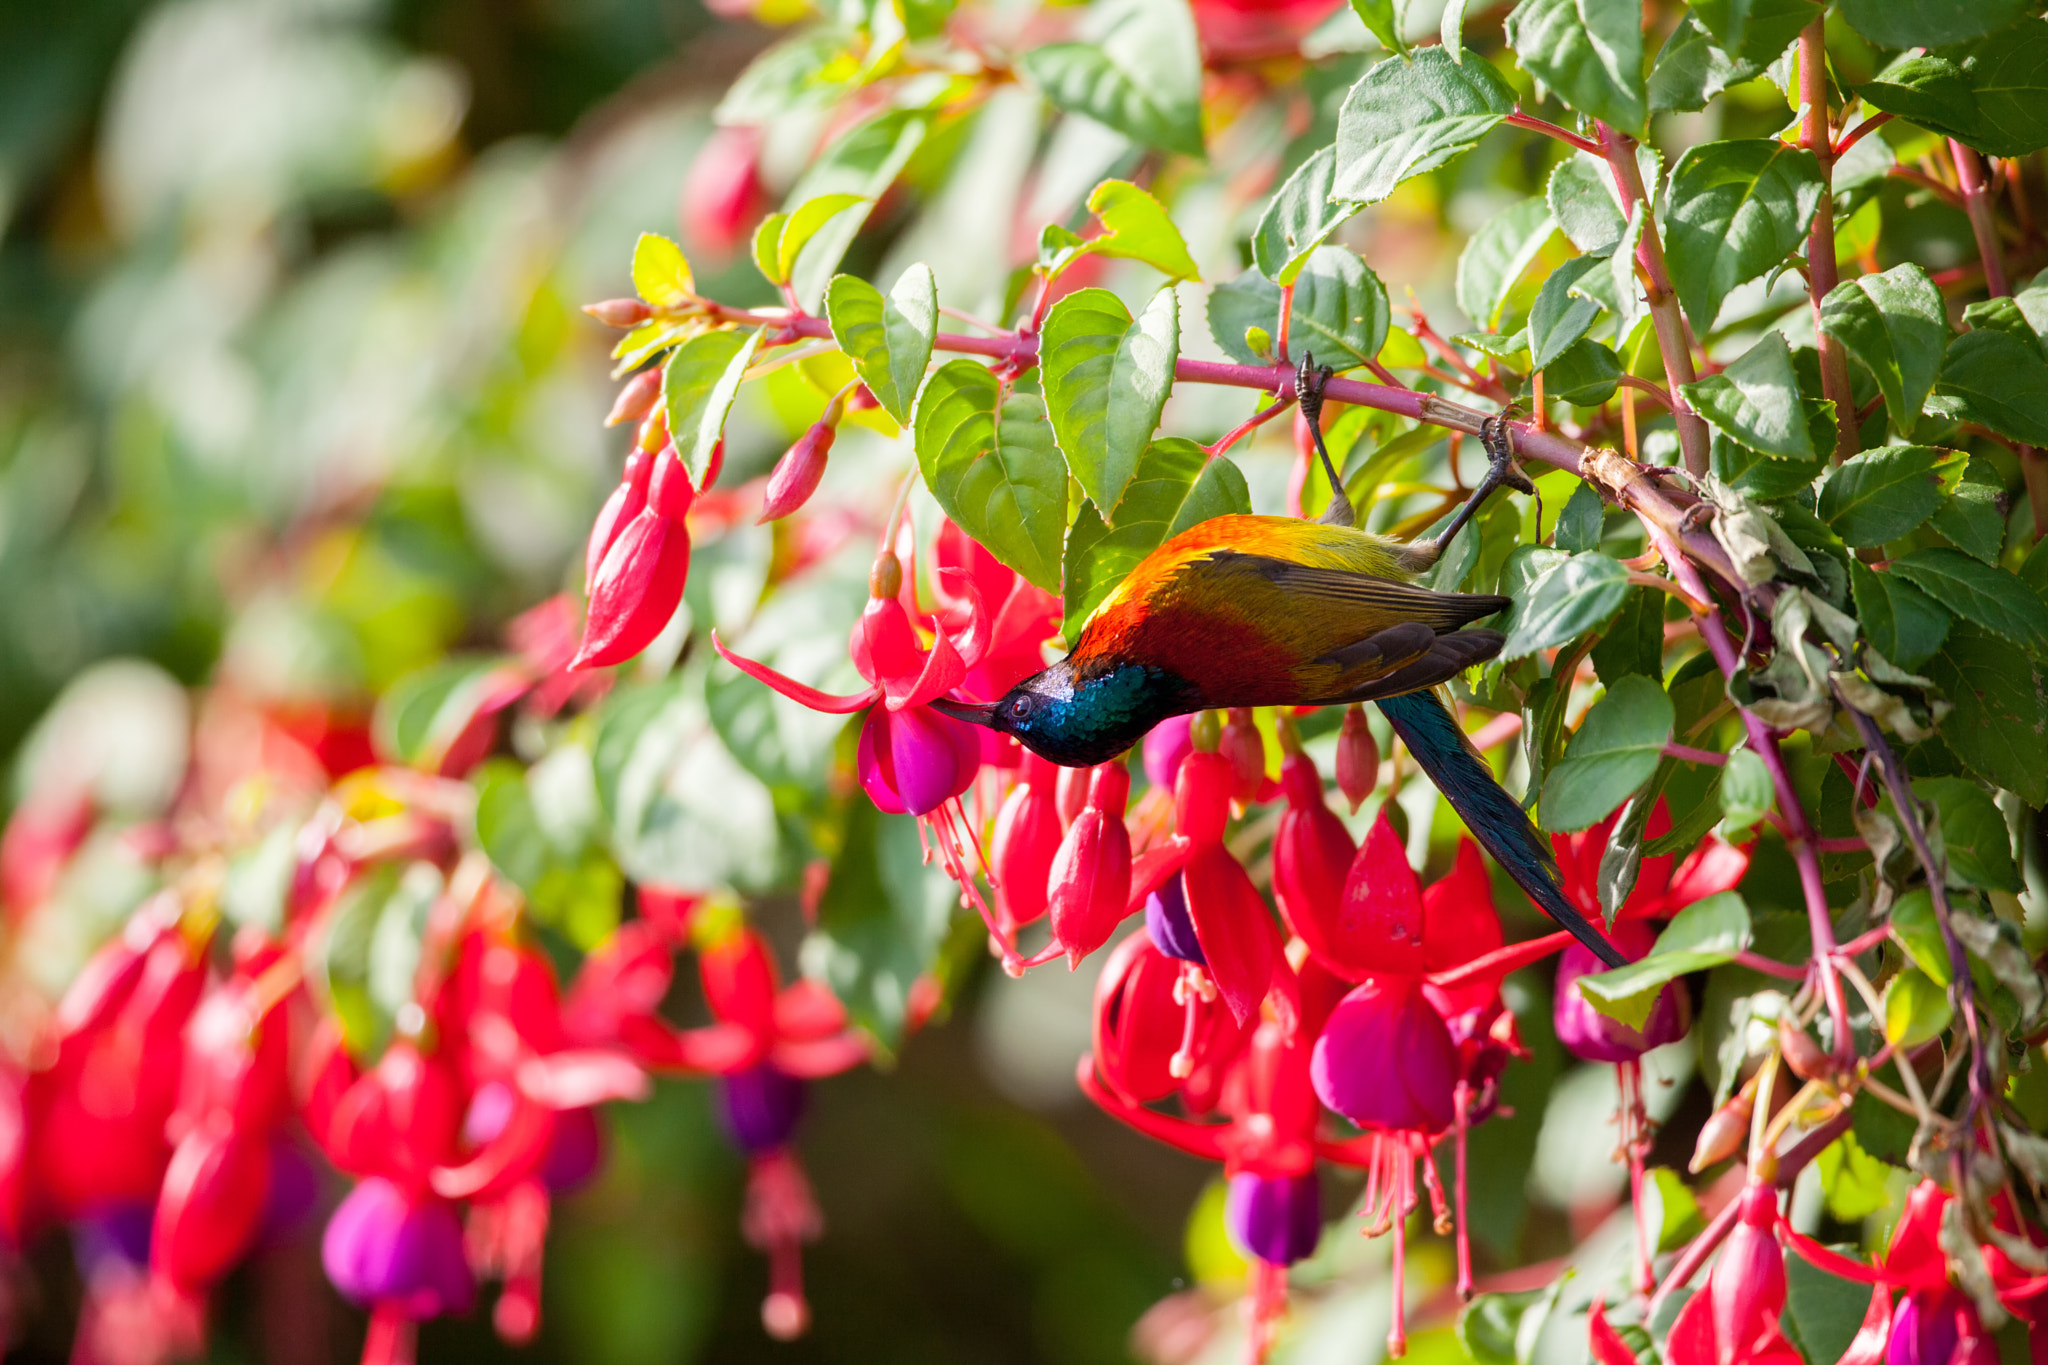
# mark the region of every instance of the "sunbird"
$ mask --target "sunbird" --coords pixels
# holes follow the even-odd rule
[[[1506,417],[1486,419],[1479,434],[1490,462],[1486,476],[1444,530],[1431,540],[1404,542],[1361,530],[1320,431],[1321,388],[1332,372],[1304,356],[1295,390],[1332,491],[1329,506],[1318,520],[1232,513],[1200,523],[1163,542],[1087,617],[1069,654],[990,703],[934,702],[949,715],[1008,734],[1056,765],[1092,766],[1119,755],[1168,717],[1204,709],[1374,703],[1480,843],[1547,914],[1611,967],[1626,961],[1565,897],[1552,851],[1519,804],[1499,785],[1434,689],[1460,672],[1500,653],[1502,633],[1468,626],[1511,605],[1505,596],[1431,591],[1411,580],[1435,563],[1486,497],[1501,485],[1532,493],[1534,487],[1516,467]]]

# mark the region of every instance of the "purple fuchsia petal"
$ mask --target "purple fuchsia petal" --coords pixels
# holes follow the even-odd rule
[[[1322,1229],[1319,1179],[1314,1169],[1293,1176],[1264,1176],[1244,1171],[1230,1178],[1224,1218],[1233,1240],[1244,1253],[1273,1264],[1288,1265],[1309,1257],[1316,1249]]]
[[[1165,955],[1201,965],[1205,962],[1188,910],[1181,876],[1175,873],[1147,898],[1145,904],[1146,930],[1153,944]]]
[[[1653,1049],[1683,1038],[1691,1023],[1690,999],[1681,983],[1672,982],[1661,989],[1643,1029],[1639,1031],[1596,1011],[1575,985],[1581,976],[1606,969],[1586,948],[1574,942],[1565,949],[1560,960],[1554,1003],[1554,1025],[1559,1040],[1575,1056],[1590,1061],[1615,1063],[1633,1060]],[[1646,954],[1656,938],[1655,932],[1640,921],[1618,921],[1609,935],[1625,955],[1635,960]]]
[[[806,1084],[766,1061],[748,1069],[725,1076],[719,1079],[720,1117],[727,1132],[737,1147],[753,1156],[786,1146],[802,1116],[807,1095]]]
[[[1362,1127],[1383,1131],[1434,1133],[1450,1124],[1454,1116],[1454,1090],[1459,1074],[1457,1053],[1444,1024],[1414,981],[1393,976],[1368,981],[1348,993],[1332,1012],[1311,1054],[1311,1080],[1323,1104]]]
[[[1152,785],[1172,790],[1181,763],[1192,750],[1191,728],[1193,716],[1189,714],[1169,718],[1153,728],[1145,737],[1142,747],[1142,760],[1147,779]]]
[[[542,1181],[552,1193],[560,1194],[572,1191],[587,1183],[601,1167],[605,1151],[604,1133],[594,1107],[581,1107],[556,1112],[550,1148],[541,1172]]]

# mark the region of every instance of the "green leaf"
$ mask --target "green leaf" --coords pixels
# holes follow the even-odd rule
[[[1690,7],[1689,16],[1702,26],[1716,44],[1730,52],[1740,52],[1753,0],[1697,0]]]
[[[848,209],[867,202],[862,195],[848,193],[823,194],[807,200],[792,212],[775,215],[780,224],[775,240],[774,257],[777,273],[770,277],[772,282],[779,283],[791,279],[801,252],[829,221]],[[757,257],[762,251],[757,245]]]
[[[1387,339],[1391,311],[1383,284],[1355,253],[1340,247],[1325,246],[1313,252],[1296,280],[1290,317],[1291,344],[1297,357],[1304,349],[1339,371],[1355,368],[1373,359]],[[1210,296],[1208,313],[1211,332],[1219,348],[1240,364],[1261,363],[1243,338],[1251,326],[1269,326],[1277,320],[1281,290],[1272,280],[1249,270],[1235,280],[1217,287]]]
[[[1986,37],[1972,47],[1966,64],[1975,94],[1979,131],[1973,145],[1994,156],[2021,156],[2048,145],[2048,23],[2025,21]]]
[[[1674,286],[1696,332],[1710,332],[1725,298],[1735,287],[1764,275],[1801,245],[1819,202],[1822,186],[1818,164],[1812,154],[1768,138],[1710,143],[1692,148],[1676,163],[1671,181],[1666,247]]]
[[[2038,350],[2004,330],[1982,329],[1961,334],[1949,345],[1940,380],[1939,392],[1955,401],[1959,418],[1975,421],[2024,444],[2048,444],[2048,367]]]
[[[1332,195],[1364,204],[1380,202],[1408,178],[1443,165],[1472,146],[1517,107],[1513,90],[1485,60],[1459,63],[1440,47],[1418,49],[1410,58],[1388,58],[1375,65],[1352,87],[1340,112],[1336,143],[1336,172]]]
[[[1820,314],[1820,330],[1836,340],[1872,375],[1885,401],[1892,425],[1902,433],[1911,433],[1940,372],[1950,333],[1944,301],[1925,269],[1909,262],[1885,272],[1844,281],[1825,297]]]
[[[1674,711],[1670,698],[1658,684],[1644,677],[1621,678],[1589,711],[1568,745],[1563,758],[1544,778],[1540,802],[1541,824],[1545,829],[1560,832],[1588,828],[1606,816],[1655,772],[1672,730]]]
[[[1528,199],[1488,219],[1473,235],[1459,258],[1455,290],[1459,306],[1478,327],[1491,328],[1498,322],[1500,311],[1514,284],[1542,250],[1554,230],[1547,202],[1541,199]]]
[[[1577,485],[1558,516],[1552,538],[1555,548],[1571,553],[1597,549],[1601,539],[1604,516],[1604,506],[1600,497],[1591,484],[1582,482]]]
[[[1406,48],[1399,31],[1399,18],[1395,12],[1395,0],[1351,0],[1351,7],[1369,31],[1385,50],[1392,53],[1406,53]]]
[[[1638,0],[1522,0],[1506,19],[1506,40],[1523,68],[1552,89],[1566,104],[1581,113],[1607,122],[1640,137],[1646,132],[1647,102],[1643,71],[1642,10]]]
[[[2007,526],[2004,483],[1996,467],[1988,457],[1971,455],[1959,483],[1933,516],[1933,527],[1957,547],[1988,564],[1996,564],[2003,548]]]
[[[1282,286],[1293,283],[1313,251],[1320,247],[1334,230],[1359,211],[1360,205],[1350,200],[1331,200],[1336,155],[1334,145],[1320,148],[1289,177],[1266,208],[1252,237],[1253,263],[1261,275]]]
[[[843,87],[844,79],[832,79],[837,67],[851,75],[859,66],[846,55],[846,35],[829,24],[805,30],[764,50],[742,71],[721,100],[713,116],[719,126],[756,127]]]
[[[1098,27],[1088,41],[1045,45],[1024,52],[1019,64],[1024,73],[1056,107],[1088,117],[1147,146],[1199,157],[1204,154],[1200,110],[1202,66],[1192,15],[1185,0],[1117,0],[1097,12]]]
[[[1947,56],[1908,54],[1888,65],[1868,82],[1850,87],[1854,93],[1873,106],[1930,130],[1975,144],[1982,139],[1983,128],[1974,85],[1963,67]]]
[[[994,373],[971,360],[957,359],[939,368],[926,382],[913,415],[915,449],[925,483],[946,514],[968,534],[1028,580],[1049,592],[1059,591],[1062,542],[1067,523],[1067,473],[1042,401],[1032,394],[1003,394]]]
[[[1101,256],[1136,260],[1152,266],[1174,280],[1199,280],[1199,273],[1180,232],[1165,208],[1150,193],[1130,182],[1112,179],[1100,182],[1090,194],[1086,205],[1102,224],[1103,233],[1085,243],[1086,249]]]
[[[750,243],[750,258],[768,283],[779,286],[787,282],[787,277],[779,263],[778,248],[783,229],[787,225],[789,214],[775,213],[767,216],[757,226]]]
[[[869,218],[876,201],[888,190],[926,140],[931,121],[915,110],[891,109],[851,128],[822,153],[791,189],[787,203],[799,206],[833,195],[852,195],[862,202],[844,207],[808,236],[808,249],[802,252],[800,264],[788,274],[790,284],[805,307],[816,307],[845,253]]]
[[[1946,479],[1943,471],[1961,462],[1953,452],[1932,447],[1896,446],[1869,450],[1830,470],[1820,487],[1817,513],[1850,546],[1877,546],[1899,538],[1923,524],[1943,501]]]
[[[1939,729],[1950,750],[1973,772],[1998,786],[2017,793],[2032,807],[2048,806],[2048,683],[2040,666],[2003,640],[1964,622],[1954,627],[1943,651],[1927,661],[1924,671],[1955,707]]]
[[[890,1049],[900,1041],[907,1022],[912,988],[935,966],[957,898],[957,891],[935,866],[927,867],[914,818],[881,813],[861,797],[844,802],[838,852],[818,905],[817,926],[799,952],[803,974],[824,984],[845,1006],[853,1021]]]
[[[1723,44],[1718,44],[1700,21],[1700,12],[1697,6],[1680,21],[1658,53],[1647,80],[1647,101],[1651,112],[1692,112],[1702,110],[1723,90],[1759,75],[1762,65],[1732,57]]]
[[[1648,1019],[1659,992],[1668,983],[1688,974],[1723,965],[1750,946],[1752,935],[1750,911],[1740,894],[1730,891],[1703,898],[1681,910],[1659,936],[1649,955],[1627,966],[1581,977],[1575,984],[1594,1009],[1630,1027],[1639,1029]]]
[[[2029,0],[1842,0],[1841,13],[1848,23],[1873,44],[1884,48],[1945,47],[1983,37],[2013,23],[2029,10]]]
[[[1738,841],[1765,818],[1775,805],[1775,792],[1771,778],[1762,758],[1750,749],[1744,748],[1729,753],[1718,788],[1723,837],[1731,841]]]
[[[1602,685],[1610,685],[1629,675],[1639,674],[1661,682],[1663,677],[1664,625],[1665,596],[1661,591],[1639,587],[1631,590],[1616,617],[1590,653]],[[1572,502],[1580,500],[1575,490]],[[1566,515],[1572,510],[1568,502]]]
[[[1838,1221],[1854,1224],[1891,1203],[1887,1166],[1864,1150],[1852,1131],[1822,1150],[1817,1161],[1822,1187],[1829,1213]],[[1841,1351],[1836,1351],[1833,1356],[1820,1356],[1815,1358],[1839,1358]],[[1859,1289],[1867,1307],[1868,1293]]]
[[[915,397],[929,363],[937,330],[936,282],[929,267],[919,262],[906,269],[886,300],[874,286],[852,275],[836,275],[826,290],[826,309],[834,339],[877,401],[900,424],[907,424]]]
[[[2012,856],[2010,839],[2004,815],[1985,788],[1960,776],[1913,779],[1914,794],[1935,805],[1952,883],[2014,893],[2024,889]]]
[[[1501,658],[1511,660],[1563,645],[1588,630],[1599,627],[1618,610],[1630,591],[1626,568],[1612,558],[1596,552],[1586,552],[1555,563],[1533,580],[1518,598],[1506,624],[1507,638]]]
[[[1902,972],[1889,983],[1883,995],[1885,1035],[1888,1041],[1898,1048],[1913,1048],[1938,1038],[1947,1030],[1953,1016],[1947,990],[1918,969],[1909,969]]]
[[[1179,343],[1177,298],[1170,284],[1159,291],[1136,322],[1116,295],[1099,288],[1082,289],[1059,300],[1045,318],[1039,352],[1046,407],[1067,466],[1094,505],[1115,519],[1118,502],[1153,434],[1172,384]]]
[[[299,865],[296,848],[298,829],[287,822],[272,829],[254,846],[232,857],[221,885],[220,910],[232,924],[258,930],[275,939],[284,929],[286,910]]]
[[[1918,669],[1939,650],[1952,622],[1948,613],[1907,581],[1895,575],[1873,570],[1860,561],[1851,561],[1850,571],[1857,614],[1870,643],[1891,663],[1908,670]]]
[[[1587,334],[1601,311],[1598,302],[1572,290],[1582,277],[1605,268],[1607,262],[1597,257],[1581,256],[1568,261],[1548,277],[1532,306],[1528,322],[1529,347],[1534,368],[1544,369]]]
[[[1786,1287],[1785,1313],[1807,1361],[1842,1361],[1851,1343],[1855,1340],[1872,1300],[1872,1288],[1821,1270],[1796,1254],[1785,1257]],[[1871,1173],[1865,1177],[1867,1189],[1877,1194],[1881,1201],[1870,1212],[1889,1205],[1883,1165],[1858,1151],[1858,1155]],[[1828,1188],[1828,1153],[1854,1141],[1845,1135],[1820,1155],[1823,1189]],[[1853,1246],[1846,1251],[1852,1260],[1860,1255]],[[1859,1215],[1843,1219],[1853,1224],[1861,1220]],[[1848,1184],[1838,1176],[1838,1189]],[[1834,1209],[1834,1197],[1830,1194],[1829,1207]]]
[[[1783,333],[1773,330],[1720,373],[1681,387],[1684,395],[1699,414],[1730,437],[1757,451],[1780,458],[1807,461],[1816,458],[1792,358]]]
[[[746,370],[760,344],[761,331],[728,329],[700,334],[674,350],[664,369],[663,392],[671,438],[693,484],[700,487],[714,448],[722,437],[724,425]]]
[[[1202,446],[1185,438],[1167,437],[1149,445],[1118,506],[1116,529],[1106,528],[1093,503],[1084,504],[1067,536],[1064,564],[1064,604],[1063,639],[1076,641],[1083,623],[1139,562],[1168,538],[1212,517],[1252,510],[1243,476],[1229,459],[1211,458]]]
[[[1622,368],[1613,349],[1590,338],[1575,343],[1544,370],[1547,399],[1583,407],[1598,407],[1613,397]]]
[[[2010,572],[1975,560],[1962,552],[1945,547],[1922,548],[1890,561],[1890,571],[1906,578],[1960,618],[1986,628],[2038,656],[2048,649],[2048,606],[2036,592]]]
[[[1655,1167],[1645,1172],[1644,1192],[1646,1209],[1645,1228],[1654,1230],[1653,1242],[1656,1252],[1675,1251],[1688,1243],[1704,1229],[1705,1223],[1696,1197],[1677,1172],[1667,1167]]]
[[[1584,152],[1574,152],[1555,167],[1546,184],[1545,198],[1555,223],[1576,248],[1587,255],[1605,255],[1611,253],[1625,231],[1626,217],[1619,204],[1606,161]],[[1653,184],[1656,174],[1655,152],[1650,152],[1650,164],[1645,176],[1646,185]],[[1639,147],[1639,163],[1643,158],[1642,153],[1650,149]]]
[[[669,239],[654,233],[642,233],[636,244],[632,262],[632,276],[635,289],[641,299],[655,309],[680,308],[689,302],[694,285],[690,267],[680,247]]]
[[[426,771],[437,771],[450,750],[479,717],[481,706],[523,672],[517,664],[499,656],[457,655],[401,678],[380,701],[373,722],[377,748],[384,754]]]

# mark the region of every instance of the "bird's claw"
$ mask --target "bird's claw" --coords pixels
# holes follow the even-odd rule
[[[1488,471],[1474,497],[1481,500],[1497,487],[1506,487],[1525,494],[1534,495],[1535,485],[1517,465],[1509,422],[1513,408],[1499,414],[1481,419],[1479,436],[1488,460]]]
[[[1311,352],[1304,351],[1295,376],[1295,394],[1302,413],[1313,425],[1318,422],[1323,401],[1323,389],[1335,372],[1330,366],[1316,366]]]
[[[1334,373],[1332,367],[1315,365],[1312,354],[1304,350],[1295,378],[1295,394],[1299,409],[1331,487],[1331,500],[1319,520],[1328,524],[1351,526],[1355,524],[1355,514],[1321,432],[1321,416],[1324,388]]]

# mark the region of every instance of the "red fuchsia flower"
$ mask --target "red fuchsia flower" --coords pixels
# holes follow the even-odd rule
[[[1154,1022],[1121,1018],[1127,1007],[1145,1008],[1159,996],[1140,981],[1107,997],[1098,994],[1097,1054],[1081,1063],[1077,1077],[1083,1091],[1108,1114],[1145,1135],[1203,1159],[1221,1162],[1231,1183],[1225,1215],[1233,1238],[1252,1261],[1250,1360],[1264,1360],[1286,1304],[1286,1267],[1312,1254],[1321,1228],[1315,1163],[1319,1157],[1347,1164],[1363,1164],[1357,1144],[1329,1140],[1321,1134],[1322,1115],[1310,1082],[1306,1035],[1291,1022],[1272,1016],[1258,1023],[1231,1059],[1220,1097],[1221,1123],[1197,1122],[1148,1109],[1131,1093],[1118,1090],[1113,1075],[1153,1090],[1157,1083],[1158,1024],[1173,1017],[1153,1003]],[[1126,970],[1144,971],[1150,942],[1136,935],[1117,950]],[[1117,1005],[1119,1017],[1106,1029],[1103,1004]],[[1292,975],[1283,960],[1277,971]]]
[[[699,1029],[677,1030],[656,1014],[672,974],[673,938],[630,923],[588,959],[566,1012],[574,1029],[603,1028],[653,1070],[716,1077],[721,1111],[728,1134],[749,1160],[749,1185],[741,1222],[743,1235],[770,1258],[770,1291],[763,1303],[764,1328],[779,1340],[793,1338],[808,1328],[809,1312],[802,1288],[801,1246],[822,1236],[822,1216],[792,1144],[808,1081],[844,1072],[869,1057],[867,1041],[849,1028],[843,1007],[824,988],[807,979],[781,988],[774,960],[763,940],[739,919],[736,906],[726,913],[697,913],[693,919],[701,985],[715,1022]]]
[[[1065,954],[1071,969],[1105,943],[1129,911],[1132,858],[1129,835],[1123,818],[1130,788],[1130,772],[1123,762],[1114,760],[1091,769],[1086,804],[1066,831],[1049,870],[1047,904],[1053,939],[1040,951],[1015,966],[1020,971]]]
[[[204,988],[206,932],[181,916],[168,892],[133,915],[121,937],[102,948],[74,981],[56,1009],[57,1053],[53,1066],[30,1074],[26,1095],[31,1169],[30,1194],[40,1211],[63,1220],[115,1203],[154,1201],[170,1152],[165,1128],[177,1101],[185,1028]]]
[[[1178,1093],[1191,1110],[1202,1113],[1213,1107],[1222,1072],[1237,1053],[1245,1032],[1211,990],[1205,993],[1189,987],[1184,963],[1160,949],[1149,931],[1129,935],[1112,952],[1097,983],[1094,1007],[1093,1055],[1101,1081],[1126,1102],[1141,1106]]]
[[[879,810],[917,816],[928,845],[982,916],[997,944],[1004,942],[999,923],[975,884],[975,870],[981,862],[978,843],[958,799],[973,781],[981,763],[982,745],[976,729],[934,708],[934,700],[953,698],[971,669],[982,662],[990,646],[989,624],[973,584],[957,573],[951,575],[969,601],[963,630],[949,635],[935,618],[931,621],[932,643],[926,646],[903,598],[907,592],[902,562],[893,551],[883,551],[870,575],[870,599],[849,640],[853,663],[870,685],[859,693],[842,696],[822,692],[729,650],[713,632],[712,644],[729,663],[793,700],[829,715],[867,711],[857,746],[856,767],[862,786]]]
[[[513,618],[506,627],[506,639],[534,680],[526,702],[527,710],[539,719],[551,719],[571,704],[590,705],[606,695],[613,680],[608,674],[573,671],[570,666],[579,645],[575,603],[569,594],[557,594]]]
[[[1210,60],[1243,61],[1298,52],[1301,41],[1339,6],[1331,0],[1198,0],[1193,9],[1203,48]]]
[[[461,1133],[468,1152],[459,1164],[435,1168],[429,1184],[444,1199],[472,1201],[467,1250],[473,1272],[505,1282],[492,1317],[502,1339],[519,1344],[531,1339],[539,1324],[542,1255],[552,1195],[574,1188],[595,1173],[602,1159],[602,1134],[594,1108],[607,1100],[645,1098],[649,1082],[640,1067],[615,1049],[568,1046],[552,967],[538,951],[516,941],[509,925],[466,934],[455,971],[440,999],[442,1034],[455,1048],[469,1097]]]
[[[582,642],[570,668],[587,669],[622,663],[643,651],[667,625],[680,603],[687,580],[691,547],[686,518],[696,493],[671,444],[647,457],[645,485],[629,457],[626,479],[605,506],[593,528],[588,557],[595,565],[588,578],[589,605]]]
[[[1054,861],[1062,846],[1063,832],[1057,802],[1058,769],[1050,762],[1026,751],[1022,761],[1022,779],[1012,787],[997,815],[990,850],[996,925],[1002,936],[1001,947],[1014,954],[1016,930],[1043,917],[1048,909],[1048,889]]]
[[[168,1293],[197,1302],[246,1254],[257,1238],[271,1202],[273,1138],[288,1105],[287,1022],[283,1006],[295,989],[296,970],[276,946],[246,932],[236,943],[237,971],[199,1005],[187,1030],[179,1102],[166,1130],[176,1143],[157,1202],[151,1246],[151,1272]]]
[[[971,632],[973,616],[987,609],[989,640],[980,658],[968,665],[961,688],[970,695],[997,698],[1044,666],[1043,645],[1056,631],[1062,610],[1059,598],[1027,581],[949,521],[942,526],[935,544],[941,619],[948,631]],[[983,729],[984,762],[1013,766],[1022,747],[996,731]]]
[[[759,162],[764,133],[753,127],[718,127],[704,141],[683,184],[679,208],[681,226],[692,247],[716,259],[732,256],[767,207],[767,194],[759,179]],[[743,15],[747,6],[736,7]]]

